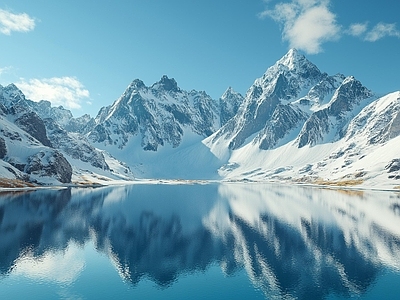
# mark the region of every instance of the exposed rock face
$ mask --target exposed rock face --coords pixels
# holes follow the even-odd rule
[[[4,138],[0,137],[0,159],[2,159],[6,156],[7,152],[7,149],[6,144]]]
[[[47,152],[41,151],[33,155],[28,158],[28,163],[25,168],[25,173],[33,175],[38,175],[42,177],[55,177],[59,182],[64,183],[70,183],[72,175],[72,168],[69,163],[61,153],[56,150],[52,152]]]
[[[72,112],[64,108],[61,106],[56,107],[52,107],[50,102],[45,100],[44,100],[37,102],[29,101],[28,99],[27,104],[27,105],[39,115],[43,118],[51,118],[55,120],[57,122],[62,125],[66,125],[73,117]]]
[[[398,159],[394,159],[387,165],[386,165],[385,169],[389,171],[386,172],[390,173],[398,171],[400,171],[400,159],[396,158]]]
[[[373,96],[373,93],[361,84],[361,81],[356,80],[352,75],[344,80],[335,93],[332,99],[328,108],[329,115],[339,118],[343,117],[345,113],[353,110],[355,106],[360,104],[360,102]]]
[[[324,73],[323,72],[321,81],[320,81],[310,89],[306,95],[295,101],[302,105],[310,106],[310,108],[314,107],[318,108],[321,105],[328,103],[331,99],[336,90],[341,84],[345,80],[345,76],[341,74],[337,74],[333,76],[330,76]]]
[[[356,138],[358,136],[362,137],[366,139],[365,143],[370,144],[375,144],[384,143],[396,137],[400,134],[400,92],[394,92],[396,93],[389,94],[373,102],[367,106],[356,116],[352,119],[346,131],[345,139],[347,140]]]
[[[86,114],[85,114],[81,116],[81,117],[69,119],[68,123],[63,126],[66,131],[71,132],[75,132],[84,134],[90,131],[95,125],[95,123],[94,118],[90,117],[90,115]]]
[[[343,137],[348,124],[354,117],[358,113],[361,108],[367,104],[369,100],[373,97],[373,93],[365,87],[357,80],[353,77],[347,77],[335,92],[331,100],[326,107],[316,111],[310,117],[305,123],[296,141],[299,148],[309,145],[313,146],[319,142],[323,141],[325,135],[334,130],[334,138],[339,139]],[[367,103],[362,104],[363,101]]]
[[[35,112],[42,120],[50,118],[60,125],[63,128],[70,132],[87,133],[93,127],[94,123],[94,119],[86,114],[75,119],[70,111],[61,106],[56,107],[52,107],[50,101],[43,100],[36,102],[26,99],[24,97],[15,102],[14,100],[13,104],[12,111],[21,113],[30,113]]]
[[[298,143],[298,147],[301,148],[307,145],[311,145],[311,146],[315,145],[317,141],[323,140],[323,136],[329,132],[329,116],[327,110],[321,110],[312,114],[308,120],[305,123],[296,141]]]
[[[81,160],[81,161],[90,163],[93,167],[99,168],[103,170],[110,170],[109,166],[108,166],[102,153],[94,148],[86,139],[85,137],[78,133],[70,133],[65,130],[58,125],[54,120],[49,118],[50,119],[45,119],[45,123],[48,130],[49,136],[53,143],[55,148],[62,150],[65,153],[71,156],[72,158]]]
[[[219,101],[220,109],[220,113],[221,127],[225,124],[236,115],[238,111],[240,106],[243,102],[244,98],[241,94],[236,92],[230,87],[229,87],[222,96]]]
[[[265,150],[271,149],[277,146],[278,142],[290,133],[294,128],[301,126],[308,117],[308,115],[301,110],[289,104],[285,105],[279,104],[274,111],[273,116],[272,114],[271,119],[259,133],[253,141],[254,144],[259,143],[259,148]]]
[[[180,92],[180,88],[179,90],[176,80],[172,78],[171,79],[164,75],[159,82],[154,84],[152,87],[153,89],[164,90],[162,91]]]
[[[16,124],[22,129],[27,132],[32,136],[42,143],[44,145],[50,147],[52,147],[50,140],[48,139],[46,129],[43,120],[34,112],[27,112],[17,119],[15,120],[15,124]]]
[[[396,137],[400,135],[400,110],[393,119],[393,120],[391,123],[388,132],[389,130],[389,139],[395,138]]]
[[[11,84],[6,87],[0,87],[0,99],[1,103],[0,108],[4,115],[10,115],[14,119],[14,123],[23,130],[28,133],[35,138],[45,146],[51,147],[51,142],[49,141],[44,123],[41,117],[33,110],[31,108],[33,102],[29,100],[25,99],[24,94],[13,84]]]
[[[11,113],[10,112],[10,107],[20,102],[24,102],[26,100],[24,94],[13,84],[9,84],[8,86],[4,87],[3,88],[0,84],[0,104],[1,110],[7,114]]]

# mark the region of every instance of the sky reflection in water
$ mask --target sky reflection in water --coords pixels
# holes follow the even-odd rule
[[[0,194],[0,298],[66,298],[79,299],[133,297],[184,299],[190,296],[194,298],[220,299],[265,298],[308,299],[360,297],[373,299],[378,296],[395,299],[400,291],[400,193],[340,191],[292,186],[279,186],[256,184],[204,185],[141,185],[87,189],[46,190],[27,193]]]

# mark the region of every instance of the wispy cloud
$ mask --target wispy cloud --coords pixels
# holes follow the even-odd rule
[[[293,0],[290,2],[277,4],[271,9],[267,9],[260,14],[260,17],[269,17],[283,25],[283,31],[282,35],[284,40],[288,41],[291,47],[300,49],[310,54],[315,54],[322,51],[322,45],[324,42],[336,40],[340,38],[340,27],[337,23],[335,14],[330,9],[328,0]]]
[[[0,75],[4,74],[10,71],[12,68],[11,66],[6,66],[8,67],[0,67]]]
[[[0,33],[7,35],[10,35],[12,31],[19,32],[25,32],[32,31],[35,26],[35,20],[25,13],[15,14],[11,12],[6,10],[0,9]]]
[[[351,24],[349,28],[346,31],[347,34],[354,36],[359,37],[365,41],[371,42],[375,42],[383,38],[388,37],[395,37],[400,38],[400,30],[398,30],[395,23],[390,24],[381,22],[376,25],[370,30],[368,28],[368,23],[367,22],[363,23],[359,23]]]
[[[26,96],[27,98],[35,101],[46,100],[50,101],[53,105],[57,106],[61,105],[69,109],[77,109],[81,108],[81,103],[84,99],[88,99],[90,96],[89,92],[77,78],[73,77],[52,77],[54,78],[36,79],[32,79],[28,80],[22,79],[18,82],[16,84]]]
[[[339,40],[343,34],[361,38],[365,41],[374,42],[386,37],[395,37],[400,38],[400,30],[396,29],[396,24],[379,23],[371,29],[368,29],[368,22],[360,23],[352,23],[349,27],[338,24],[337,19],[337,15],[332,11],[330,6],[331,0],[291,0],[287,2],[280,2],[271,7],[272,0],[262,0],[268,8],[258,15],[262,18],[269,17],[282,25],[282,36],[283,40],[288,41],[290,47],[305,51],[309,54],[316,54],[322,51],[322,45],[326,42]]]
[[[367,30],[367,23],[353,23],[355,24],[351,24],[349,28],[346,32],[348,34],[354,36],[362,36]]]
[[[387,36],[400,38],[400,31],[396,28],[396,24],[378,23],[375,27],[371,28],[373,29],[367,33],[365,37],[365,40],[370,42],[374,42],[383,38]]]

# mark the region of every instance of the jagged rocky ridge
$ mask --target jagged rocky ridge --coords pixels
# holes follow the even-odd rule
[[[234,150],[239,148],[254,134],[253,144],[257,144],[260,148],[265,150],[275,148],[279,142],[297,128],[297,135],[296,142],[299,148],[309,145],[313,145],[324,140],[324,136],[335,130],[335,138],[343,137],[343,131],[354,113],[357,106],[364,104],[373,97],[373,93],[366,88],[353,77],[346,77],[340,74],[334,76],[330,76],[322,72],[295,49],[291,49],[286,55],[269,68],[263,76],[255,81],[248,91],[239,112],[213,135],[212,143],[217,143],[222,140],[227,142],[229,148]]]
[[[71,112],[61,107],[52,107],[49,101],[34,102],[25,98],[24,94],[14,85],[10,84],[6,87],[0,86],[0,149],[3,168],[1,172],[2,176],[11,179],[16,179],[34,183],[45,184],[71,183],[73,175],[78,176],[82,173],[95,173],[87,169],[80,171],[81,165],[77,166],[77,160],[86,163],[94,170],[99,169],[103,171],[102,175],[107,176],[104,172],[112,173],[103,152],[93,147],[81,133],[71,131],[71,127],[82,119],[86,120],[80,126],[76,126],[77,131],[84,131],[85,126],[90,123],[86,116],[74,119]],[[123,176],[129,176],[129,168],[121,163],[121,168],[125,171]],[[115,159],[108,157],[111,162],[118,164]],[[71,132],[66,131],[63,127],[69,128]]]
[[[216,102],[204,92],[198,92],[193,90],[189,92],[181,90],[174,79],[163,76],[160,81],[148,87],[140,80],[134,80],[128,87],[121,97],[110,106],[102,108],[95,119],[95,125],[88,135],[91,141],[108,145],[115,145],[121,148],[125,147],[132,136],[140,136],[140,144],[143,150],[157,151],[160,146],[171,145],[174,149],[181,144],[184,132],[188,131],[204,138],[215,132],[220,127],[220,115]],[[235,108],[225,106],[223,110],[224,115],[234,113]]]
[[[21,91],[19,91],[15,85],[12,84],[4,88],[0,86],[0,128],[2,155],[2,160],[1,164],[6,174],[2,173],[3,176],[31,182],[41,182],[42,177],[46,182],[50,177],[61,183],[67,183],[71,182],[72,172],[72,167],[62,154],[57,150],[52,148],[51,143],[47,137],[46,130],[43,120],[33,111],[27,110],[25,106],[20,104],[24,102],[25,98]]]

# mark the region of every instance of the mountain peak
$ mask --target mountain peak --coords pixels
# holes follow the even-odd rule
[[[299,56],[303,57],[303,55],[299,53],[299,52],[296,48],[292,48],[290,49],[289,49],[287,53],[283,56],[295,57]]]
[[[269,85],[274,82],[279,78],[293,82],[297,82],[288,85],[297,86],[301,89],[316,81],[320,81],[323,75],[316,65],[311,62],[302,54],[293,48],[288,51],[285,55],[276,62],[273,66],[269,67],[262,77],[262,78],[256,80],[255,84],[260,86],[264,85]]]
[[[289,70],[296,69],[297,69],[300,64],[303,64],[303,62],[307,61],[307,60],[304,55],[300,54],[297,49],[292,48],[279,60],[278,60],[276,64],[278,65],[282,65],[286,66]]]
[[[141,88],[145,87],[145,85],[143,81],[139,79],[135,79],[130,85],[130,87],[137,89],[141,89]]]
[[[9,92],[13,92],[22,93],[18,87],[13,83],[10,84],[5,87],[4,88],[5,91]]]
[[[15,84],[11,83],[5,87],[2,87],[2,90],[0,90],[5,96],[6,94],[7,99],[13,103],[20,100],[25,100],[25,96],[22,92]]]
[[[233,88],[229,86],[226,91],[225,91],[221,97],[223,99],[228,98],[229,96],[237,94],[237,93]]]
[[[311,81],[320,80],[322,75],[319,69],[302,54],[297,51],[296,49],[292,48],[281,58],[276,62],[273,66],[269,67],[262,77],[256,80],[255,85],[263,85],[268,84],[268,85],[276,79],[282,77],[282,74],[286,79],[291,80]]]
[[[170,78],[166,75],[163,75],[160,81],[156,83],[151,87],[154,88],[160,88],[166,91],[168,91],[179,92],[180,90],[178,87],[177,83],[174,78]]]

